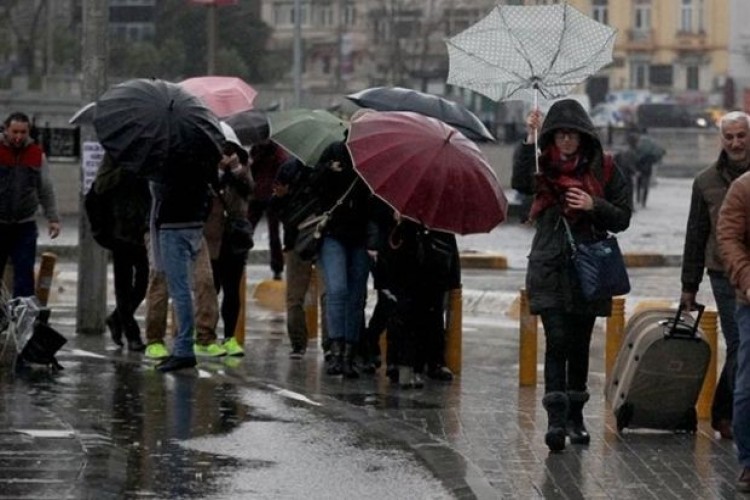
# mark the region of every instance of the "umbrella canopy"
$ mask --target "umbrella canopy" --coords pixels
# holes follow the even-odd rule
[[[478,117],[462,105],[435,95],[399,87],[375,87],[345,96],[350,100],[360,106],[380,111],[411,111],[439,119],[459,130],[470,139],[482,141],[494,141],[495,139]]]
[[[192,77],[178,83],[190,93],[200,98],[218,117],[223,118],[239,112],[252,109],[254,100],[258,92],[241,79],[235,77],[217,76]]]
[[[75,125],[91,125],[94,119],[96,111],[96,102],[91,102],[81,107],[69,120],[69,123]]]
[[[332,142],[344,140],[347,127],[347,122],[324,110],[295,109],[291,110],[268,113],[268,117],[271,139],[308,166],[314,166],[325,148]]]
[[[249,110],[236,113],[227,117],[225,121],[233,128],[242,144],[248,146],[262,141],[268,139],[269,135],[269,128],[268,119],[265,112],[257,110]]]
[[[197,165],[207,161],[215,165],[220,159],[224,137],[218,121],[211,111],[195,97],[176,84],[157,79],[135,79],[113,86],[97,100],[93,125],[99,141],[116,164],[145,175],[158,174],[165,163],[176,161],[184,162],[186,169],[192,163]]]
[[[437,119],[410,112],[369,112],[354,118],[351,123],[347,144],[356,170],[373,192],[402,215],[431,229],[463,234],[488,232],[504,220],[507,212],[507,201],[495,175],[483,154],[475,144],[454,128]]]
[[[545,98],[563,97],[587,78],[612,61],[616,30],[589,17],[567,4],[528,6],[497,5],[487,16],[446,42],[449,55],[449,72],[447,82],[476,91],[494,100],[535,98],[537,89]]]

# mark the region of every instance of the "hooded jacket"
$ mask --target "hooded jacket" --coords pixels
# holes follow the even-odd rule
[[[53,222],[59,221],[54,190],[45,156],[41,147],[28,138],[22,148],[14,148],[8,142],[3,133],[0,137],[0,223],[18,223],[34,220],[37,210],[41,206],[48,221]]]
[[[748,305],[746,293],[750,288],[750,171],[740,176],[729,186],[719,211],[716,232],[717,245],[729,279],[736,288],[737,292],[736,296],[739,304]]]
[[[581,135],[580,151],[588,168],[604,187],[604,197],[593,196],[593,210],[582,214],[579,223],[571,226],[576,242],[592,241],[605,237],[608,232],[619,232],[628,228],[632,211],[630,182],[614,164],[607,180],[604,169],[605,155],[595,129],[587,113],[577,101],[566,99],[555,103],[550,109],[543,123],[539,137],[539,147],[543,152],[554,143],[554,132],[560,128],[577,130]],[[552,205],[541,212],[536,219],[536,231],[528,258],[526,284],[531,312],[537,314],[546,309],[561,309],[567,312],[607,317],[611,312],[611,299],[588,301],[583,296],[572,266],[571,251],[562,217],[562,206]],[[524,143],[517,148],[514,155],[512,182],[512,187],[522,193],[530,195],[535,194],[535,157],[534,145]],[[544,176],[544,155],[540,159],[540,170]]]

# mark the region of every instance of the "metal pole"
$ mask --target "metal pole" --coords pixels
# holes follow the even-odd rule
[[[216,4],[210,4],[206,6],[208,10],[207,17],[207,75],[215,75],[216,50],[216,35],[217,27]]]
[[[294,0],[294,36],[293,59],[294,96],[294,107],[298,109],[301,105],[302,52],[301,14],[301,0]]]
[[[106,311],[107,284],[106,277],[107,256],[106,251],[94,243],[84,206],[84,192],[79,192],[79,242],[77,306],[76,325],[77,332],[87,334],[103,334]],[[94,101],[106,90],[107,48],[109,13],[107,0],[84,0],[82,5],[83,11],[83,45],[82,49],[83,71],[82,96],[84,102]],[[92,126],[84,126],[81,136],[83,141],[97,141]],[[81,169],[80,178],[83,187],[83,173]]]

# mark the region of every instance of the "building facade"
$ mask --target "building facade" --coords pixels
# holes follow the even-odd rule
[[[448,63],[444,39],[459,32],[486,15],[497,2],[480,0],[302,0],[301,28],[304,51],[303,85],[308,89],[352,90],[374,85],[401,85],[444,94]],[[748,0],[567,0],[570,5],[618,30],[613,63],[589,82],[589,93],[600,94],[611,90],[640,89],[673,94],[689,101],[702,102],[715,101],[723,95],[727,81],[741,65],[747,73],[748,58],[739,52],[750,46],[747,33],[743,41],[736,41],[730,58],[730,36],[740,31],[747,18]],[[263,0],[262,19],[275,30],[269,50],[291,52],[294,30],[294,0]],[[557,0],[506,0],[503,4],[526,5],[558,3]]]

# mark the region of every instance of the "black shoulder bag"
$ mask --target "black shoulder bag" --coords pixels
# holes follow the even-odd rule
[[[313,215],[309,216],[298,225],[298,234],[295,241],[294,250],[302,260],[312,260],[319,252],[322,241],[322,233],[330,218],[335,209],[342,204],[354,187],[359,179],[355,179],[345,192],[330,209],[320,215]]]

